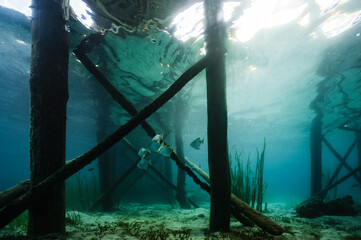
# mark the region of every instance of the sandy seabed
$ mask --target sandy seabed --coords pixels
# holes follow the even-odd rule
[[[209,223],[209,209],[207,206],[195,209],[173,209],[168,205],[144,205],[132,204],[130,205],[122,206],[119,210],[108,214],[96,213],[68,212],[68,216],[78,216],[76,222],[67,226],[68,239],[87,239],[91,240],[100,239],[147,239],[151,240],[160,239],[190,239],[194,240],[207,239],[302,239],[306,240],[317,239],[327,240],[346,239],[361,239],[361,216],[351,217],[325,216],[312,219],[298,218],[294,209],[283,204],[269,204],[267,215],[272,219],[285,228],[286,232],[282,235],[277,237],[267,234],[257,227],[245,227],[232,217],[231,224],[231,233],[210,233],[207,231]]]
[[[195,240],[206,239],[250,239],[255,240],[260,239],[293,239],[312,240],[316,239],[327,240],[334,240],[343,239],[348,240],[361,239],[361,216],[351,217],[325,216],[312,219],[298,218],[293,207],[289,207],[285,204],[268,204],[268,210],[265,214],[283,227],[286,232],[280,236],[273,236],[266,233],[257,227],[245,227],[232,217],[231,222],[231,233],[210,233],[207,231],[209,223],[209,206],[205,206],[195,209],[183,209],[173,208],[169,205],[150,205],[130,204],[124,205],[117,210],[109,213],[99,212],[89,212],[67,211],[67,218],[66,237],[62,238],[55,236],[50,236],[42,239],[96,240],[100,239],[107,240],[131,240],[135,239],[150,240],[161,240],[176,239],[183,240],[190,239]]]

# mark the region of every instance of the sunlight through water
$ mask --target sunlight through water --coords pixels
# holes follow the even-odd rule
[[[297,0],[256,0],[248,7],[242,8],[242,14],[236,19],[229,23],[231,30],[230,39],[243,42],[246,42],[252,39],[258,31],[262,29],[275,27],[295,21],[301,26],[307,28],[310,23],[310,11],[308,8],[309,1],[305,0],[301,1]],[[316,0],[315,2],[319,8],[320,12],[320,17],[325,16],[328,18],[319,25],[327,39],[333,37],[349,29],[360,21],[360,11],[350,13],[342,12],[337,9],[349,0]],[[174,35],[183,42],[194,37],[197,40],[203,37],[203,3],[196,3],[175,17],[172,24],[175,28]],[[240,2],[224,2],[224,14],[226,23],[230,19],[234,9],[240,6]]]
[[[70,4],[75,13],[77,18],[82,24],[88,28],[91,28],[94,24],[94,22],[91,17],[92,11],[87,5],[86,3],[81,0],[70,0]],[[27,16],[31,16],[31,10],[30,6],[31,4],[31,0],[0,0],[0,6],[4,6],[4,7],[12,9],[22,13]]]
[[[18,11],[22,13],[27,16],[31,16],[31,11],[30,6],[31,4],[31,0],[0,0],[0,6],[4,6],[4,7]]]
[[[224,17],[230,28],[229,39],[239,41],[246,42],[252,39],[256,33],[262,29],[275,27],[295,21],[301,26],[305,28],[309,27],[310,23],[309,1],[305,0],[255,0],[248,6],[243,6],[241,2],[224,2]],[[319,24],[319,27],[327,38],[331,38],[338,35],[359,23],[361,16],[361,10],[349,12],[339,9],[346,3],[359,0],[314,0],[320,11],[319,17],[327,18]],[[203,24],[204,13],[203,10],[203,3],[199,2],[194,4],[187,9],[177,15],[173,20],[171,25],[174,29],[174,35],[182,41],[186,41],[190,39],[197,41],[202,38],[204,29]],[[119,27],[113,23],[111,29],[103,29],[99,28],[92,18],[93,13],[89,6],[82,0],[70,0],[70,4],[78,20],[89,29],[96,31],[111,31],[116,34]],[[0,0],[0,5],[9,8],[19,11],[27,16],[31,16],[31,0]],[[240,14],[234,10],[241,8]],[[236,16],[231,15],[235,13]]]

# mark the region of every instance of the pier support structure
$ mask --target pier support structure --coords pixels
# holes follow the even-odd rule
[[[112,183],[112,178],[113,174],[112,169],[113,163],[112,165],[113,160],[112,155],[112,149],[110,149],[103,153],[98,159],[98,166],[100,193],[104,193]],[[109,134],[108,132],[110,128],[110,121],[107,116],[111,115],[110,107],[110,103],[104,99],[99,102],[97,113],[98,114],[97,121],[97,131],[96,133],[97,137],[99,143]],[[106,194],[102,202],[102,211],[113,211],[113,200],[111,194]],[[101,96],[105,98],[107,96]]]
[[[230,175],[228,155],[227,124],[226,80],[225,61],[225,54],[218,54],[215,61],[207,66],[206,72],[207,84],[207,102],[208,124],[208,160],[210,176],[211,196],[210,230],[213,231],[229,231],[230,223],[230,200],[231,192]],[[226,27],[224,23],[223,10],[223,2],[220,0],[204,0],[205,18],[205,29],[206,51],[210,52],[218,48],[225,49],[226,31]]]
[[[182,132],[184,126],[185,120],[185,116],[186,112],[185,111],[186,103],[184,99],[183,100],[181,96],[176,99],[176,107],[174,127],[175,127],[175,140],[176,152],[181,162],[184,163],[185,161],[183,141]],[[190,206],[188,202],[187,201],[185,188],[186,184],[186,172],[178,167],[177,182],[177,193],[176,197],[179,203],[181,208],[190,208]]]
[[[348,149],[344,156],[341,156],[326,138],[327,132],[323,134],[322,119],[324,116],[323,111],[321,107],[324,100],[325,95],[328,90],[328,84],[329,78],[326,78],[317,85],[317,97],[310,103],[310,108],[315,111],[316,115],[311,124],[310,135],[311,170],[311,197],[318,197],[325,198],[327,194],[330,190],[351,177],[353,177],[361,186],[361,176],[357,173],[361,165],[360,153],[361,151],[361,145],[360,130],[358,129],[352,128],[347,125],[347,121],[337,128],[339,129],[356,133],[355,139]],[[323,143],[327,148],[335,157],[340,162],[324,187],[322,185],[322,149]],[[359,167],[353,168],[346,162],[357,143],[358,147]],[[337,180],[337,178],[343,166],[349,173]]]
[[[68,98],[68,69],[69,43],[65,23],[63,7],[63,0],[33,0],[32,4],[31,45],[31,71],[30,75],[31,109],[30,150],[31,186],[35,186],[57,170],[65,165],[66,117],[66,106]],[[65,233],[65,183],[63,182],[55,188],[48,189],[38,201],[30,201],[29,214],[28,234],[32,236],[35,235],[42,235],[50,233]]]
[[[357,145],[358,155],[358,165],[360,168],[361,164],[361,132],[356,132]],[[359,173],[359,174],[361,178],[361,170]]]
[[[311,164],[311,196],[313,196],[318,193],[322,190],[322,117],[318,114],[313,120],[311,125],[310,134],[310,142]]]

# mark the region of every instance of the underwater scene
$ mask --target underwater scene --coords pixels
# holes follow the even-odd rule
[[[237,1],[161,0],[48,0],[49,6],[38,0],[0,0],[0,239],[118,239],[171,240],[252,239],[352,240],[361,239],[361,0],[241,0]],[[48,8],[52,11],[58,7],[65,22],[61,31],[66,34],[68,47],[63,53],[69,61],[62,72],[66,79],[66,119],[63,164],[35,181],[38,167],[36,139],[55,149],[61,149],[61,137],[53,133],[58,116],[53,116],[53,125],[48,125],[42,134],[33,129],[38,118],[39,122],[53,114],[56,103],[36,116],[36,94],[42,94],[32,82],[38,70],[42,75],[56,59],[48,58],[49,66],[34,63],[37,49],[49,44],[38,44],[35,39],[47,36],[60,40],[54,29],[34,24],[39,21],[34,12]],[[59,209],[61,214],[53,219],[36,214],[35,205]],[[52,165],[53,150],[49,150],[42,166]],[[49,231],[59,221],[65,225],[65,231]],[[50,95],[63,91],[59,85]],[[60,195],[51,195],[58,188]],[[222,78],[224,83],[212,84]],[[220,14],[209,14],[211,10]],[[216,221],[224,217],[226,221]]]

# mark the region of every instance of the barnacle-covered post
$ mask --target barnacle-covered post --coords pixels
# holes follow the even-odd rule
[[[31,186],[35,186],[44,179],[60,168],[65,165],[66,115],[66,106],[68,98],[68,67],[69,43],[65,23],[63,7],[64,0],[32,0],[32,12],[31,39],[31,72],[30,76],[31,108],[30,149]],[[31,201],[29,209],[29,214],[28,235],[41,235],[51,233],[65,233],[65,181],[53,188],[49,188],[41,198],[36,201]]]
[[[226,83],[225,58],[224,54],[220,53],[215,56],[215,61],[208,65],[206,70],[207,86],[207,100],[208,122],[208,155],[211,190],[211,204],[210,231],[228,231],[230,224],[230,198],[231,194],[229,165],[228,156],[227,127],[227,114],[226,91]],[[205,18],[205,33],[206,49],[208,53],[217,48],[225,48],[226,34],[222,8],[223,4],[221,0],[204,0]]]

